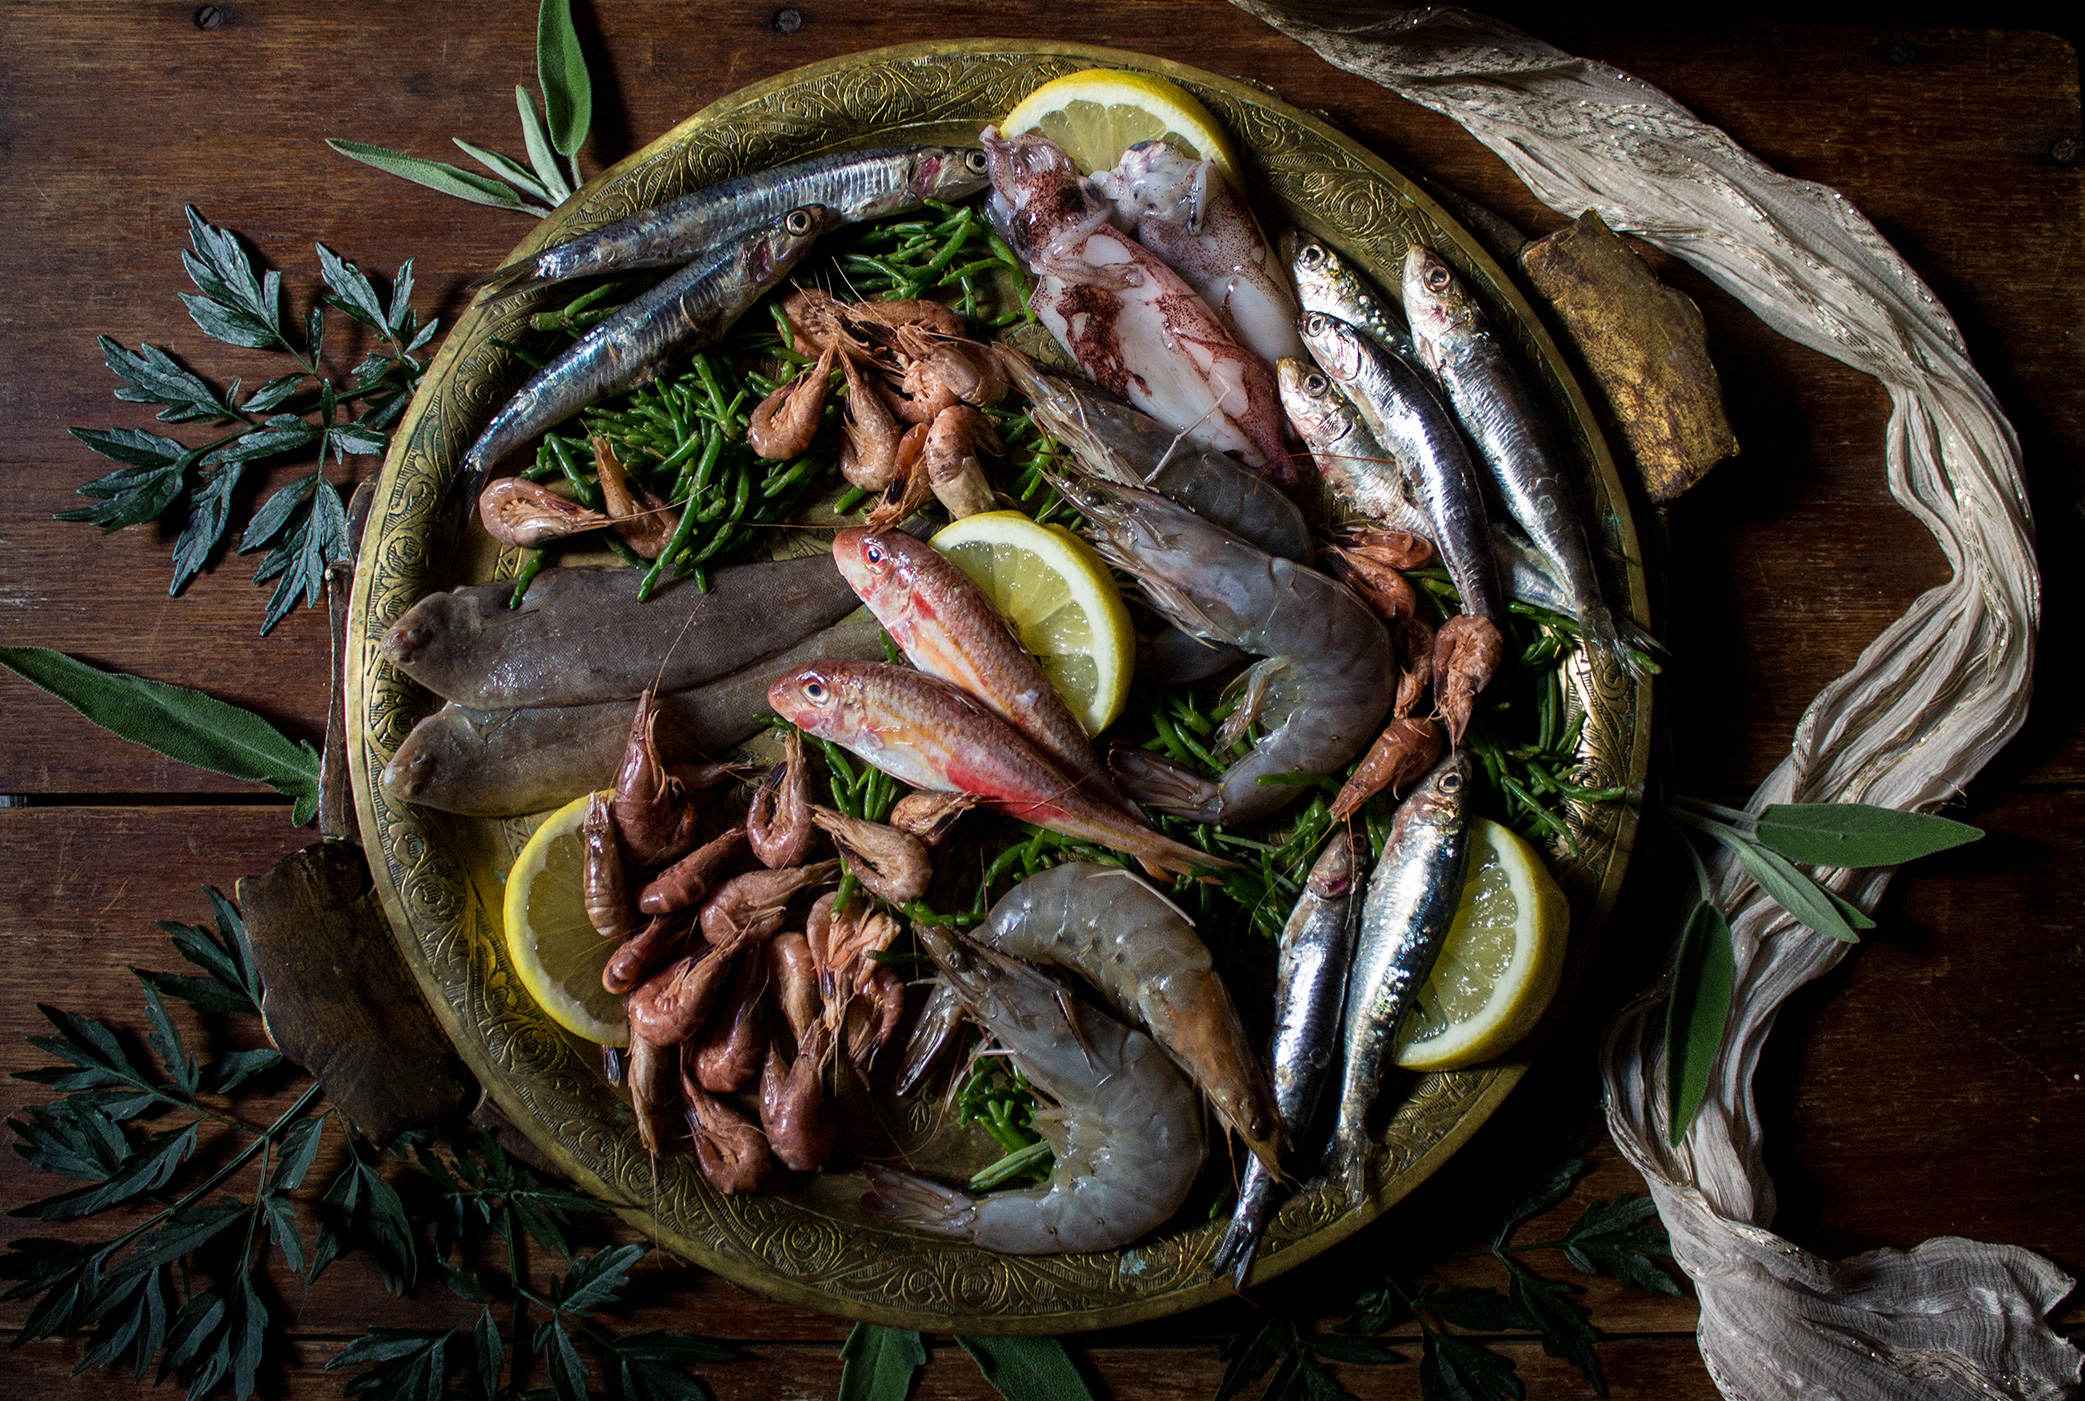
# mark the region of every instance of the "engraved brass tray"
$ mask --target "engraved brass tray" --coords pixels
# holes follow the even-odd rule
[[[351,605],[347,707],[354,797],[378,892],[421,987],[461,1054],[506,1114],[585,1189],[622,1204],[647,1237],[740,1284],[792,1302],[881,1324],[963,1332],[1052,1333],[1115,1326],[1181,1311],[1228,1295],[1206,1268],[1224,1223],[1183,1219],[1129,1248],[1097,1254],[1013,1258],[887,1229],[856,1211],[859,1179],[821,1174],[815,1191],[723,1198],[702,1179],[690,1153],[647,1158],[626,1109],[602,1078],[595,1048],[574,1040],[540,1012],[507,965],[502,935],[501,880],[535,820],[484,821],[389,804],[374,779],[432,699],[379,658],[383,629],[427,592],[514,574],[519,558],[460,532],[445,495],[460,454],[529,370],[495,339],[526,340],[527,299],[468,311],[451,332],[394,438],[360,552]],[[725,97],[593,181],[518,248],[515,257],[720,179],[834,148],[890,140],[965,141],[1044,80],[1093,66],[1160,73],[1190,89],[1235,136],[1258,206],[1317,233],[1393,288],[1406,244],[1419,236],[1454,262],[1511,337],[1560,423],[1562,445],[1583,469],[1607,547],[1626,564],[1626,611],[1644,618],[1644,584],[1622,487],[1584,399],[1531,309],[1477,243],[1404,177],[1323,123],[1247,84],[1147,56],[1079,45],[987,40],[883,49],[791,71]],[[1291,1199],[1271,1225],[1253,1277],[1261,1282],[1312,1257],[1382,1213],[1448,1158],[1499,1104],[1528,1067],[1526,1045],[1512,1059],[1417,1080],[1378,1139],[1374,1197],[1357,1213],[1320,1188]],[[1581,661],[1573,677],[1592,784],[1640,787],[1648,754],[1649,694],[1608,665]],[[1619,888],[1635,827],[1632,806],[1616,803],[1574,813],[1576,850],[1548,853],[1574,910],[1574,975]]]

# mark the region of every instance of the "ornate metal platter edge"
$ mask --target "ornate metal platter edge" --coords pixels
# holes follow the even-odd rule
[[[469,310],[450,334],[399,430],[381,476],[351,598],[347,711],[356,809],[379,895],[421,988],[462,1055],[506,1113],[555,1161],[673,1251],[752,1289],[815,1308],[888,1325],[976,1332],[1049,1333],[1108,1327],[1175,1313],[1229,1295],[1206,1271],[1222,1223],[1182,1226],[1117,1253],[1015,1258],[892,1231],[784,1196],[720,1197],[683,1156],[649,1160],[592,1057],[538,1011],[505,962],[498,887],[524,824],[472,821],[388,803],[374,778],[428,705],[426,695],[380,659],[376,643],[398,614],[432,589],[513,572],[512,557],[466,559],[446,494],[457,458],[526,369],[494,340],[519,336],[527,302]],[[1394,169],[1320,122],[1248,85],[1149,56],[1087,46],[985,40],[881,49],[784,73],[723,98],[596,179],[565,209],[545,220],[518,252],[573,235],[722,177],[902,130],[920,138],[982,123],[1049,78],[1090,66],[1144,69],[1190,88],[1235,134],[1259,192],[1392,286],[1405,246],[1420,237],[1456,264],[1537,375],[1594,494],[1607,550],[1622,560],[1628,612],[1645,617],[1645,585],[1621,484],[1586,402],[1531,308],[1478,244]],[[1462,1145],[1524,1074],[1540,1032],[1505,1062],[1420,1078],[1378,1138],[1372,1199],[1356,1213],[1325,1191],[1300,1193],[1272,1224],[1253,1279],[1260,1282],[1305,1261],[1381,1214]],[[1633,803],[1571,811],[1576,847],[1548,853],[1574,908],[1574,942],[1567,991],[1619,889],[1635,831]],[[1640,789],[1647,763],[1650,695],[1610,666],[1574,668],[1572,703],[1587,714],[1582,744],[1591,783]]]

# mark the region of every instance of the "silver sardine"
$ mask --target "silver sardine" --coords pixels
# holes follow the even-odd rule
[[[1276,972],[1275,1021],[1269,1051],[1274,1094],[1283,1134],[1299,1158],[1328,1073],[1339,1050],[1343,1002],[1352,953],[1361,861],[1351,834],[1336,832],[1318,858],[1281,935]],[[1228,1230],[1212,1261],[1212,1272],[1232,1271],[1236,1286],[1243,1287],[1261,1239],[1278,1200],[1278,1179],[1258,1158],[1252,1159]]]
[[[1416,244],[1407,253],[1402,291],[1420,356],[1438,377],[1460,421],[1489,469],[1509,512],[1556,569],[1556,577],[1570,597],[1584,638],[1634,672],[1639,660],[1622,641],[1598,583],[1585,526],[1574,497],[1562,477],[1553,444],[1525,384],[1489,330],[1484,314],[1446,263],[1430,250]]]
[[[1293,228],[1281,234],[1278,247],[1294,281],[1303,313],[1321,312],[1358,328],[1391,353],[1411,361],[1415,354],[1412,339],[1399,317],[1362,274],[1320,239]]]
[[[988,182],[984,152],[975,148],[925,146],[823,154],[713,184],[504,266],[484,279],[492,295],[504,296],[572,278],[690,262],[804,205],[823,205],[848,222],[877,218],[916,207],[925,199],[954,201],[978,192]]]
[[[485,711],[450,703],[418,723],[386,765],[379,782],[389,800],[474,816],[506,817],[543,811],[613,782],[627,746],[632,705],[628,699],[589,704]],[[871,660],[883,656],[878,625],[865,612],[713,682],[656,696],[657,741],[662,761],[670,765],[714,758],[757,733],[768,707],[767,690],[776,679],[812,662],[840,659]]]
[[[1434,539],[1438,529],[1412,498],[1402,467],[1374,437],[1354,404],[1314,363],[1285,358],[1275,364],[1284,410],[1317,464],[1320,483],[1338,507],[1384,527]]]
[[[680,691],[719,678],[831,625],[855,611],[859,601],[826,554],[790,560],[726,566],[714,572],[706,593],[692,579],[672,580],[645,603],[638,603],[639,569],[548,569],[533,582],[520,608],[509,608],[511,583],[465,586],[420,600],[386,631],[379,646],[384,659],[439,696],[482,711],[631,700],[647,688]]]
[[[1466,749],[1447,756],[1398,808],[1383,853],[1368,883],[1346,999],[1343,1030],[1344,1067],[1338,1120],[1330,1162],[1344,1174],[1350,1202],[1358,1208],[1367,1197],[1368,1116],[1393,1053],[1395,1038],[1415,996],[1428,977],[1458,907],[1468,859],[1472,761]]]
[[[1385,351],[1348,324],[1320,311],[1305,314],[1302,337],[1328,378],[1352,400],[1373,435],[1404,467],[1406,485],[1417,490],[1418,504],[1436,528],[1435,543],[1462,598],[1464,610],[1498,624],[1504,621],[1504,600],[1500,593],[1480,478],[1452,418],[1420,374],[1402,359]]]
[[[492,470],[525,442],[602,399],[642,382],[672,354],[713,344],[762,295],[790,272],[811,248],[817,236],[840,222],[825,206],[802,206],[681,270],[602,321],[538,372],[497,412],[459,463],[459,482],[473,504]]]

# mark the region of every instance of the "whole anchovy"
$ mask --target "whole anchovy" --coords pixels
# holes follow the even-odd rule
[[[384,658],[436,694],[475,709],[494,710],[633,699],[645,689],[684,690],[734,672],[841,620],[859,603],[826,554],[798,559],[727,566],[712,574],[708,593],[691,580],[670,581],[642,605],[635,598],[643,571],[620,568],[548,569],[533,582],[520,608],[510,609],[511,583],[468,586],[422,598],[387,630],[379,646]]]
[[[1029,401],[1030,417],[1052,437],[1065,444],[1090,474],[1113,482],[1154,490],[1249,541],[1270,555],[1305,563],[1312,553],[1309,528],[1300,507],[1265,478],[1226,454],[1202,447],[1118,398],[1090,384],[1037,371],[1024,355],[1008,354],[1001,359],[1013,384]]]
[[[458,481],[473,503],[492,469],[526,441],[603,398],[641,382],[673,353],[714,343],[762,295],[797,265],[819,236],[841,221],[822,205],[801,206],[687,266],[599,323],[532,377],[494,417],[461,459]]]
[[[1434,539],[1438,531],[1424,511],[1411,498],[1402,467],[1373,436],[1355,405],[1314,363],[1285,358],[1276,364],[1277,379],[1286,413],[1318,465],[1320,481],[1338,504],[1366,519],[1386,527]]]
[[[833,661],[803,667],[774,682],[768,695],[774,713],[818,737],[832,741],[909,785],[932,792],[962,792],[977,795],[985,805],[1012,817],[1136,856],[1153,874],[1186,874],[1198,867],[1234,864],[1168,838],[1086,791],[1070,775],[980,702],[948,684],[911,669],[871,663]]]
[[[1466,750],[1446,757],[1398,808],[1381,857],[1369,881],[1346,998],[1343,1033],[1344,1067],[1338,1122],[1330,1160],[1345,1176],[1349,1200],[1357,1207],[1367,1198],[1368,1117],[1402,1022],[1430,972],[1459,905],[1468,856],[1469,796],[1472,762]]]
[[[379,782],[388,799],[466,815],[504,817],[542,811],[613,782],[627,742],[632,703],[617,699],[592,704],[485,711],[450,703],[419,722],[387,763]],[[670,765],[711,758],[758,733],[772,681],[808,663],[831,659],[872,659],[882,656],[879,627],[865,614],[814,634],[790,648],[708,684],[657,696],[657,741],[662,761]]]
[[[1291,228],[1279,237],[1280,254],[1294,279],[1303,313],[1322,312],[1361,330],[1388,351],[1410,362],[1416,359],[1412,339],[1398,316],[1359,271],[1316,237]]]
[[[1319,856],[1281,935],[1276,972],[1274,1029],[1269,1050],[1276,1104],[1286,1140],[1298,1151],[1313,1119],[1327,1074],[1337,1054],[1344,997],[1352,955],[1357,898],[1361,890],[1354,838],[1338,831]],[[1278,1179],[1255,1157],[1250,1163],[1229,1228],[1212,1261],[1212,1272],[1233,1271],[1234,1284],[1242,1288],[1277,1200]]]
[[[1435,543],[1462,598],[1464,610],[1498,624],[1504,617],[1479,475],[1451,418],[1417,370],[1372,342],[1348,324],[1322,312],[1310,312],[1303,318],[1303,338],[1326,375],[1352,400],[1373,435],[1406,469],[1408,482],[1419,490],[1421,508],[1437,528]]]
[[[1490,332],[1483,313],[1446,263],[1430,250],[1415,244],[1407,253],[1402,290],[1420,355],[1441,381],[1460,420],[1487,466],[1511,515],[1556,568],[1558,580],[1572,599],[1583,637],[1635,672],[1639,664],[1621,640],[1600,589],[1583,520],[1561,475],[1553,445],[1523,381]]]
[[[488,276],[483,284],[500,297],[571,278],[688,262],[804,205],[823,205],[848,222],[877,218],[918,206],[925,198],[951,202],[978,192],[988,181],[983,151],[973,148],[926,146],[823,154],[713,184],[507,265]]]

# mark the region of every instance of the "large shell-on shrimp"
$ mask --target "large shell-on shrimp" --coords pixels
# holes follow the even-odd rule
[[[1076,972],[1093,985],[1114,1011],[1141,1025],[1192,1078],[1218,1115],[1271,1168],[1278,1168],[1280,1130],[1263,1066],[1252,1053],[1237,1011],[1202,941],[1178,907],[1139,877],[1117,867],[1074,861],[1052,868],[1023,881],[994,906],[978,940],[1004,953]]]
[[[1005,955],[964,941],[937,927],[921,926],[918,937],[972,1012],[1007,1049],[1020,1072],[1055,1103],[1036,1112],[1034,1125],[1056,1152],[1050,1180],[1039,1188],[978,1196],[874,1165],[864,1169],[873,1189],[861,1199],[864,1209],[901,1225],[1013,1255],[1110,1250],[1154,1230],[1180,1208],[1207,1155],[1199,1103],[1190,1083],[1153,1040],[1075,999],[1041,973]]]
[[[1320,774],[1336,771],[1372,740],[1394,697],[1396,678],[1390,638],[1372,612],[1346,588],[1307,567],[1273,557],[1158,494],[1060,470],[1050,480],[1087,517],[1089,534],[1109,561],[1133,573],[1156,608],[1186,632],[1263,657],[1243,677],[1264,738],[1216,781],[1174,771],[1156,792],[1147,781],[1131,793],[1166,811],[1204,823],[1242,824],[1270,815],[1305,791],[1294,785],[1261,785],[1260,778],[1299,771]]]

